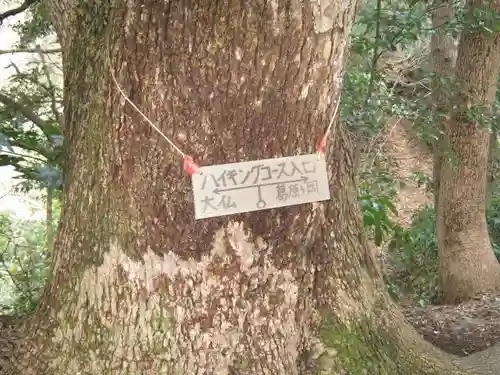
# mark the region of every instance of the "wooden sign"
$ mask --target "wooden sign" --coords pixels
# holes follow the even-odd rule
[[[318,154],[303,155],[246,162],[200,167],[192,177],[195,207],[195,218],[200,219],[281,207],[326,200],[330,199],[326,162],[323,154],[318,161]]]

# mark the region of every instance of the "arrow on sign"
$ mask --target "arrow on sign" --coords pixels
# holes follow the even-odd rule
[[[308,181],[309,178],[306,176],[304,176],[299,179],[286,181],[278,182],[267,183],[256,185],[240,186],[231,188],[227,188],[223,189],[217,188],[213,190],[213,193],[218,194],[222,192],[232,191],[237,190],[252,188],[260,188],[265,186],[269,186],[281,184],[294,183],[300,182],[304,183]]]

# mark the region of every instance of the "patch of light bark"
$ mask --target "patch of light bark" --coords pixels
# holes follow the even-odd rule
[[[55,341],[86,342],[87,327],[98,327],[106,333],[106,345],[113,345],[111,356],[116,366],[137,360],[157,346],[164,348],[161,354],[155,356],[153,368],[160,369],[167,359],[172,365],[171,373],[196,373],[200,370],[217,375],[227,375],[236,360],[264,352],[275,367],[269,373],[295,375],[286,371],[294,368],[299,356],[303,325],[296,321],[299,285],[291,268],[277,268],[268,254],[272,254],[273,248],[261,238],[255,238],[245,230],[242,223],[232,223],[216,232],[209,252],[198,261],[180,259],[172,250],[161,257],[150,250],[145,253],[141,261],[131,260],[116,240],[112,241],[101,265],[86,270],[78,286],[78,300],[61,311],[60,320],[74,315],[73,325],[59,329]],[[92,365],[102,371],[109,366],[96,353],[88,354],[95,358]],[[203,328],[201,318],[211,316],[211,323]],[[166,281],[160,289],[154,282],[160,277]],[[126,281],[119,277],[119,268],[125,272]],[[74,374],[81,370],[74,361]],[[281,295],[279,301],[270,299],[274,295]],[[216,271],[231,268],[234,272]],[[262,288],[264,293],[254,293]]]

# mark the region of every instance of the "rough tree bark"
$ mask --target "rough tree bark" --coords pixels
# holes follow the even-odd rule
[[[338,98],[349,34],[355,11],[355,2],[315,1],[143,1],[90,4],[86,1],[53,0],[50,8],[63,41],[65,81],[65,139],[68,157],[64,193],[64,210],[54,249],[55,254],[53,276],[38,312],[18,330],[28,336],[18,348],[17,361],[3,362],[5,375],[66,375],[251,374],[296,375],[362,373],[392,375],[462,374],[446,356],[418,337],[387,298],[375,263],[366,242],[356,198],[350,142],[345,127],[335,124],[327,152],[332,200],[325,202],[195,222],[189,177],[183,173],[179,159],[122,99],[110,79],[107,49],[113,51],[111,63],[125,92],[200,164],[222,163],[312,152],[334,109],[333,100]]]
[[[431,62],[432,70],[435,75],[433,79],[433,93],[432,98],[434,106],[434,113],[438,134],[433,150],[433,179],[434,207],[438,207],[439,185],[442,160],[446,150],[443,143],[443,135],[444,131],[441,114],[449,112],[449,106],[450,88],[443,85],[443,81],[451,80],[457,57],[457,46],[453,37],[450,33],[446,31],[442,28],[454,19],[453,8],[448,0],[436,0],[433,5],[435,8],[432,12],[432,28],[439,30],[431,36]]]
[[[451,151],[449,157],[444,158],[441,174],[437,226],[440,263],[440,276],[442,288],[442,298],[444,303],[455,303],[468,299],[477,294],[495,290],[500,286],[500,267],[492,250],[486,222],[485,212],[490,134],[487,128],[468,120],[466,111],[473,106],[490,106],[494,102],[497,85],[498,64],[500,55],[500,34],[496,32],[490,35],[483,31],[466,30],[462,34],[459,46],[455,74],[456,81],[459,89],[453,103],[461,110],[455,112],[445,124],[445,140]],[[480,8],[496,11],[500,10],[500,0],[484,3],[480,0],[473,0],[466,3],[469,11]]]
[[[47,192],[46,203],[46,220],[47,242],[47,250],[51,255],[53,246],[54,238],[54,219],[53,215],[54,195],[54,189],[51,187],[47,187],[46,192]]]
[[[499,160],[498,149],[499,151],[498,142],[498,132],[495,128],[490,130],[490,141],[488,165],[488,187],[487,192],[490,193],[492,192],[492,188],[495,181],[496,169],[497,169],[496,165],[498,164]]]

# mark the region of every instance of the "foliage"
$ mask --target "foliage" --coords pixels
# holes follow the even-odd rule
[[[14,46],[16,51],[33,50],[37,53],[30,53],[30,61],[22,68],[12,61],[8,67],[13,73],[8,80],[8,86],[0,88],[0,166],[11,166],[19,173],[17,179],[21,181],[17,189],[25,192],[32,189],[46,187],[59,190],[62,186],[62,168],[63,164],[61,123],[62,103],[62,94],[59,82],[62,71],[59,62],[46,56],[38,46],[40,39],[53,35],[53,29],[49,21],[45,2],[37,2],[29,8],[26,21],[19,22],[12,28],[18,32],[20,39],[18,43]]]
[[[355,23],[351,37],[351,53],[344,78],[342,108],[341,114],[343,121],[352,132],[359,136],[370,137],[374,136],[385,127],[388,117],[401,115],[401,99],[396,95],[393,83],[387,81],[379,71],[381,60],[386,60],[386,53],[410,46],[421,37],[423,25],[429,22],[424,7],[419,3],[415,3],[398,0],[385,0],[377,2],[369,1],[364,3]]]
[[[389,248],[393,261],[398,265],[397,283],[400,287],[412,295],[417,302],[422,305],[436,303],[439,296],[438,281],[438,267],[439,263],[436,233],[436,215],[433,206],[427,205],[414,215],[410,229],[397,228],[393,231],[394,235],[390,241]],[[497,186],[489,202],[486,213],[489,232],[494,252],[500,262],[500,190]]]
[[[61,78],[62,72],[60,58],[57,54],[47,55],[39,46],[55,36],[52,26],[49,21],[46,2],[34,2],[27,11],[25,21],[18,22],[13,28],[19,34],[19,42],[13,46],[14,53],[8,68],[12,73],[5,84],[0,89],[0,166],[11,166],[18,174],[16,178],[19,182],[14,188],[22,193],[34,189],[47,188],[53,200],[54,222],[48,223],[44,220],[20,219],[5,213],[0,213],[0,314],[21,315],[32,312],[36,305],[48,276],[50,259],[47,230],[49,225],[54,226],[49,235],[51,239],[59,215],[58,192],[62,187],[63,150],[62,143],[62,101]],[[22,66],[14,60],[19,51],[28,51],[28,62]]]
[[[0,137],[2,141],[0,160],[0,166],[12,165],[18,173],[24,191],[42,187],[60,188],[62,179],[60,171],[62,167],[62,139],[59,121],[60,102],[61,90],[54,86],[50,87],[43,78],[43,68],[40,62],[33,62],[28,64],[27,69],[21,72],[19,68],[13,66],[17,73],[9,78],[10,86],[0,90]]]
[[[13,217],[6,213],[0,213],[0,284],[2,285],[0,297],[0,314],[11,315],[23,315],[33,312],[44,287],[49,271],[50,255],[47,249],[46,228],[45,222],[41,220],[19,219]]]
[[[389,116],[401,115],[403,103],[394,90],[394,82],[390,82],[382,74],[381,65],[393,64],[391,57],[392,52],[407,48],[411,49],[420,39],[428,34],[429,18],[427,8],[424,4],[410,0],[384,0],[382,1],[365,1],[358,16],[351,35],[351,52],[344,78],[342,110],[342,119],[351,131],[358,135],[373,136],[383,129]]]
[[[20,36],[19,47],[28,47],[37,42],[38,39],[50,36],[54,34],[54,29],[50,21],[47,6],[47,2],[43,1],[37,1],[27,10],[25,21],[16,23],[13,28],[18,34]]]
[[[371,235],[376,245],[380,246],[384,240],[393,236],[396,229],[397,225],[394,219],[397,215],[396,208],[392,202],[401,186],[394,178],[384,166],[380,167],[378,163],[374,163],[374,168],[359,172],[358,199],[363,215],[363,222],[368,234]]]
[[[420,85],[402,84],[404,69],[397,71],[395,64],[410,59],[411,51],[421,38],[429,42],[430,34],[441,30],[431,30],[429,19],[432,4],[426,5],[409,1],[397,1],[385,0],[380,2],[370,1],[364,4],[354,28],[350,61],[345,76],[342,109],[342,119],[353,133],[371,139],[383,130],[390,116],[403,117],[413,122],[412,132],[431,147],[439,135],[435,124],[439,117],[445,117],[448,113],[440,113],[430,99],[431,92],[429,83],[438,79],[440,88],[446,98],[452,99],[457,90],[457,83],[424,70],[420,72]],[[365,168],[359,176],[359,195],[365,227],[379,246],[387,239],[392,260],[396,265],[397,273],[386,279],[388,286],[395,296],[402,290],[411,294],[418,303],[423,304],[435,302],[438,296],[438,260],[434,209],[429,205],[413,216],[412,224],[409,229],[401,228],[394,220],[394,207],[392,201],[398,189],[397,183],[381,173],[380,169]],[[466,15],[460,2],[453,3],[457,17],[456,21],[443,27],[456,38],[467,22],[466,28],[483,27],[489,23],[481,19],[492,15],[477,14],[473,17]],[[498,257],[500,246],[500,198],[493,196],[488,209],[488,222],[494,247]],[[482,107],[471,107],[466,113],[470,120],[491,129],[497,126],[497,109],[491,115]],[[419,186],[424,185],[430,190],[432,180],[422,173],[416,173],[411,177]],[[406,57],[398,51],[409,51]],[[387,66],[398,73],[387,72]],[[399,85],[405,87],[404,91],[395,88]]]
[[[390,213],[397,214],[397,212],[393,204],[389,198],[384,196],[378,197],[372,195],[369,190],[362,190],[360,196],[358,197],[363,211],[363,220],[364,226],[373,232],[375,244],[380,247],[385,236],[390,233],[393,227],[393,224],[390,218]]]
[[[425,6],[418,2],[395,0],[369,1],[364,3],[352,32],[351,54],[344,77],[343,94],[341,113],[342,121],[357,138],[357,148],[360,142],[365,155],[361,159],[363,164],[358,172],[358,200],[362,209],[365,228],[379,247],[387,239],[397,237],[401,229],[394,219],[398,215],[392,202],[401,186],[401,181],[396,181],[388,170],[387,166],[379,166],[379,155],[373,156],[373,142],[385,129],[391,117],[399,117],[408,115],[409,109],[408,105],[395,90],[393,83],[387,81],[379,70],[380,60],[386,58],[385,53],[411,47],[422,35],[422,31],[429,25],[429,18]]]
[[[493,190],[488,203],[487,208],[486,215],[489,232],[494,252],[497,258],[500,262],[500,186],[498,183],[491,186],[492,190]]]
[[[431,98],[430,82],[438,82],[444,97],[452,100],[458,89],[458,83],[424,70],[421,59],[411,57],[412,53],[428,55],[428,48],[421,51],[415,47],[423,40],[428,46],[432,33],[444,31],[431,29],[430,22],[430,13],[434,4],[397,0],[367,1],[363,6],[353,30],[351,56],[344,79],[344,88],[342,108],[342,119],[353,133],[370,140],[385,128],[389,116],[403,117],[413,122],[412,132],[431,147],[439,136],[436,122],[449,114],[439,112]],[[396,294],[399,289],[411,293],[420,304],[434,303],[438,296],[438,260],[434,209],[429,205],[413,216],[412,224],[409,229],[401,228],[393,219],[396,213],[392,201],[398,188],[395,181],[380,182],[386,177],[380,175],[381,171],[368,168],[368,172],[359,174],[359,195],[365,227],[379,246],[387,239],[392,258],[398,269],[396,276],[386,281]],[[496,15],[485,12],[475,12],[469,15],[463,8],[463,1],[452,2],[457,16],[455,21],[442,27],[456,38],[463,29],[473,30],[479,28],[483,30],[493,27]],[[488,210],[488,221],[495,251],[500,250],[500,199],[493,197]],[[467,109],[466,116],[478,124],[493,129],[498,122],[497,104],[493,113],[478,105]],[[412,178],[419,186],[424,185],[429,189],[432,185],[430,178],[422,173],[415,173]],[[405,74],[413,73],[412,69],[419,69],[418,76],[405,77]],[[386,188],[380,189],[381,183]]]
[[[385,0],[380,2],[368,1],[364,3],[352,33],[351,53],[344,76],[344,80],[341,111],[341,119],[351,132],[356,135],[356,148],[362,148],[361,166],[358,172],[358,199],[363,215],[365,229],[379,247],[388,239],[397,237],[402,230],[395,220],[397,213],[392,202],[401,186],[400,182],[396,181],[388,170],[387,165],[382,165],[379,155],[373,156],[373,145],[384,130],[391,117],[407,115],[408,106],[395,91],[394,85],[386,80],[378,68],[386,52],[410,46],[420,37],[423,25],[429,22],[425,12],[425,7],[420,4],[404,1]]]
[[[393,114],[393,107],[395,99],[393,93],[387,85],[382,81],[377,81],[373,90],[372,97],[368,97],[370,81],[371,77],[369,73],[362,71],[357,67],[351,67],[346,72],[344,76],[343,96],[341,108],[341,117],[343,122],[348,128],[352,132],[357,135],[369,138],[374,137],[385,127],[388,117]]]
[[[358,16],[352,35],[352,51],[361,55],[366,54],[366,51],[372,51],[375,44],[378,44],[380,55],[385,51],[392,51],[401,48],[409,47],[422,36],[423,33],[430,31],[429,12],[429,8],[423,3],[410,0],[384,0],[379,3],[372,1],[365,1]],[[376,34],[377,24],[379,28],[379,32],[378,39]]]
[[[437,302],[438,296],[438,268],[439,262],[437,250],[436,227],[435,228],[436,218],[434,208],[430,205],[426,205],[418,212],[414,214],[410,229],[399,228],[395,231],[395,235],[391,240],[388,247],[392,260],[396,264],[397,270],[396,279],[401,289],[412,295],[419,305],[423,305]]]

